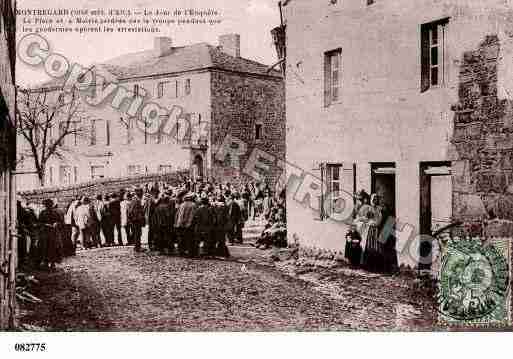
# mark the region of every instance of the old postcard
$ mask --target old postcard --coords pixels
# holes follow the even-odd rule
[[[511,263],[513,234],[513,2],[501,0],[232,0],[122,0],[1,0],[1,109],[0,328],[20,332],[349,332],[512,331]],[[18,343],[15,351],[46,351],[45,343]]]

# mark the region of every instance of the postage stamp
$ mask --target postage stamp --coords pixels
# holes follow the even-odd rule
[[[484,243],[479,240],[450,240],[442,251],[442,264],[440,270],[438,296],[439,324],[460,327],[499,327],[511,325],[511,303],[510,276],[511,265],[510,244],[507,240],[495,239]]]

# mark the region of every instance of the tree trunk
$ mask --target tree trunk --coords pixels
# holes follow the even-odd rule
[[[45,171],[43,170],[38,170],[37,172],[39,184],[40,187],[44,187],[45,183]]]

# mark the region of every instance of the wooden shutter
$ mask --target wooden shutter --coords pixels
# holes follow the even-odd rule
[[[91,132],[90,137],[91,135],[90,141],[90,145],[95,145],[96,143],[96,127],[95,120],[91,120]]]
[[[330,101],[331,79],[331,70],[330,53],[325,53],[324,56],[324,106],[327,107],[330,105],[331,101]]]
[[[110,145],[110,120],[106,120],[106,145]]]
[[[63,121],[59,123],[59,135],[58,133],[59,138],[64,135],[64,134],[66,130],[66,123]],[[65,135],[64,137],[62,137],[60,143],[58,144],[62,146],[66,145],[67,140]]]
[[[324,205],[326,189],[327,177],[327,167],[326,163],[322,162],[321,164],[320,162],[320,169],[321,187],[319,201],[319,210],[320,220],[323,220],[327,218],[327,213],[326,215]]]
[[[430,78],[429,74],[430,68],[430,53],[429,38],[429,34],[430,24],[422,24],[421,27],[421,92],[424,92],[428,90],[430,86]]]
[[[345,203],[344,206],[351,206],[351,208],[354,208],[355,201],[354,200],[354,195],[356,191],[356,163],[344,162],[341,173],[341,188],[343,192],[342,197],[345,200],[349,198],[349,196],[353,196],[353,203]],[[347,218],[348,223],[352,221],[352,217]]]
[[[323,219],[327,219],[331,216],[332,212],[332,188],[333,168],[333,164],[325,164],[324,169],[324,177],[323,200],[322,204],[323,206]]]

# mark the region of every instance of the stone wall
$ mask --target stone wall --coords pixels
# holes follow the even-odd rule
[[[60,208],[66,208],[71,201],[78,196],[84,196],[95,197],[99,194],[109,194],[114,192],[118,192],[122,189],[137,186],[143,186],[148,183],[163,182],[173,185],[178,185],[181,181],[186,179],[188,175],[188,171],[181,171],[165,174],[153,174],[130,177],[112,178],[92,181],[70,186],[53,187],[21,192],[18,193],[20,199],[29,202],[39,204],[46,198],[57,199]]]
[[[500,89],[499,68],[501,61],[513,61],[503,50],[497,35],[488,35],[475,50],[463,53],[459,76],[459,102],[453,106],[454,114],[454,132],[452,137],[453,161],[453,214],[455,219],[463,221],[462,235],[512,236],[513,232],[513,124],[512,99],[499,98]]]
[[[286,131],[285,118],[285,88],[283,79],[275,76],[253,76],[241,74],[213,71],[211,75],[212,119],[212,175],[215,180],[237,182],[251,179],[242,172],[254,148],[264,151],[279,159],[285,159],[285,135]],[[228,134],[244,142],[247,146],[245,153],[240,156],[238,166],[232,166],[226,157],[224,162],[216,159],[216,151],[222,144]],[[276,160],[265,162],[271,167],[269,173],[264,174],[265,180],[272,184],[281,173],[281,169],[277,165]],[[262,140],[255,140],[255,125],[258,123],[262,125]]]

